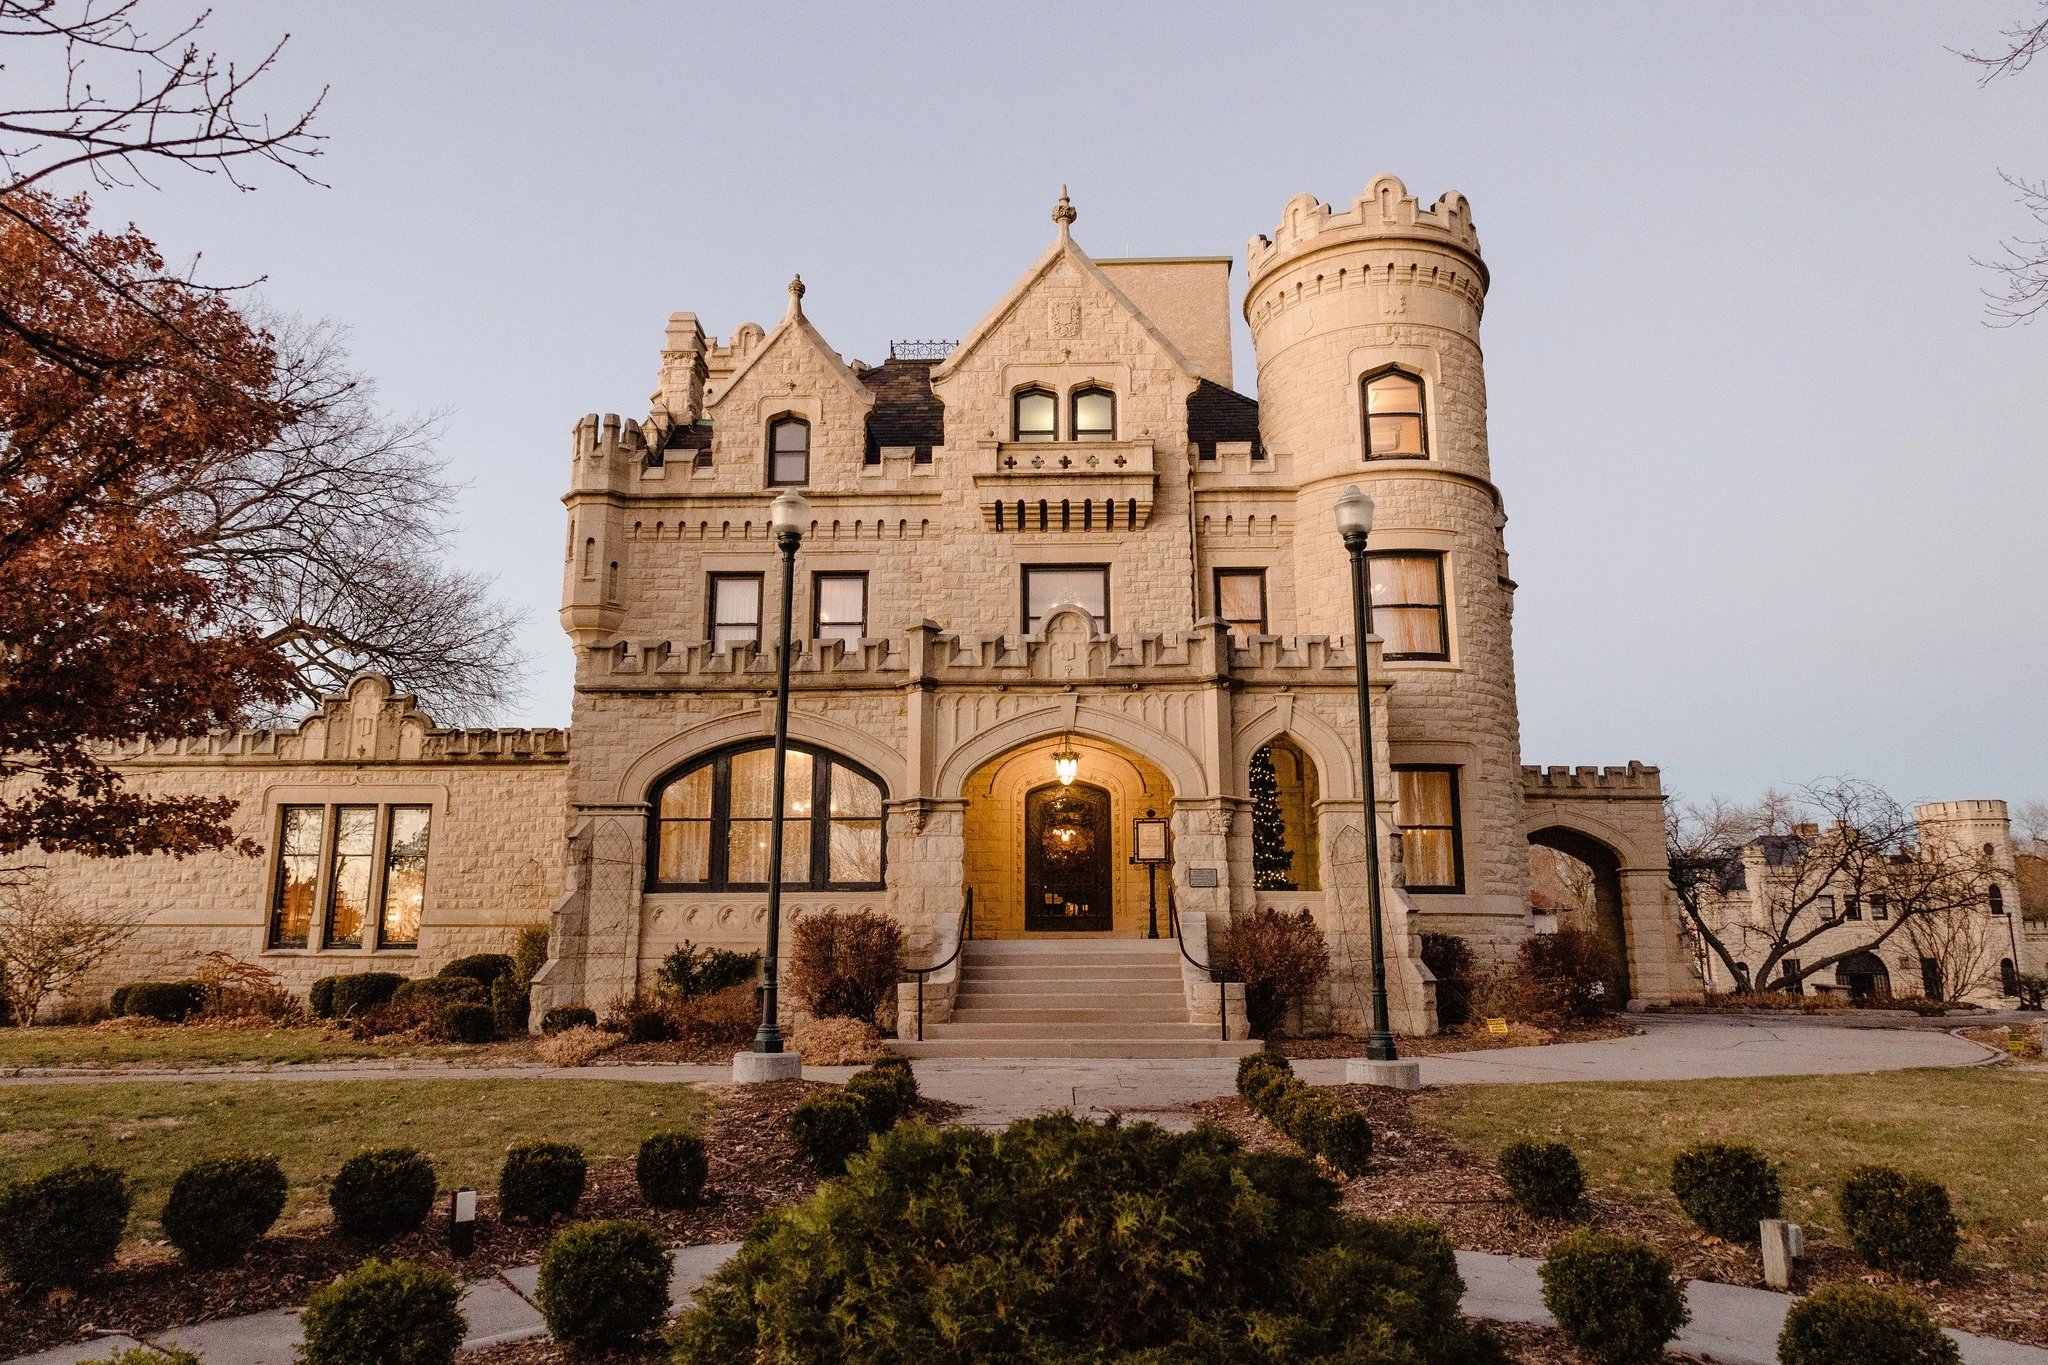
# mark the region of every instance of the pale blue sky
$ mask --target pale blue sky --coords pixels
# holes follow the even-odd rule
[[[1301,190],[1343,205],[1382,170],[1428,200],[1453,186],[1469,195],[1494,281],[1485,324],[1494,471],[1508,503],[1526,761],[1661,763],[1672,791],[1737,796],[1834,772],[1878,778],[1902,797],[2048,796],[2044,427],[2048,427],[2048,328],[1987,330],[1971,257],[2024,226],[1995,171],[2048,172],[2048,69],[1982,89],[1947,47],[1989,43],[2031,0],[1960,0],[1950,4],[835,5],[228,3],[211,29],[224,52],[246,54],[290,31],[273,101],[326,82],[324,190],[268,174],[253,195],[188,176],[106,200],[219,281],[261,275],[276,306],[345,320],[392,407],[450,410],[444,450],[466,487],[459,554],[531,611],[524,644],[539,662],[517,721],[567,722],[570,654],[555,621],[570,426],[586,410],[645,413],[666,314],[691,309],[714,334],[779,315],[793,269],[808,281],[807,312],[846,356],[878,360],[892,337],[960,337],[1045,245],[1058,185],[1072,186],[1081,244],[1096,255],[1235,254]],[[1239,324],[1239,385],[1252,370]]]

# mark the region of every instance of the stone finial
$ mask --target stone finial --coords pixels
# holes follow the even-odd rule
[[[803,317],[802,300],[806,292],[806,287],[801,279],[800,273],[792,276],[788,289],[791,300],[789,307],[789,314],[793,317]]]
[[[1052,212],[1052,218],[1058,225],[1062,235],[1066,234],[1070,226],[1078,217],[1077,211],[1069,199],[1067,186],[1062,184],[1060,197]]]

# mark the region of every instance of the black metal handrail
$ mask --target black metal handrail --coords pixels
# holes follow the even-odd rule
[[[973,888],[967,886],[959,924],[959,933],[952,951],[943,959],[928,966],[900,968],[900,972],[915,975],[917,984],[916,1007],[916,1041],[924,1042],[924,1010],[925,982],[929,975],[950,965],[960,956],[965,943],[973,934]]]
[[[1218,987],[1219,1003],[1219,1040],[1228,1042],[1227,982],[1228,976],[1226,971],[1196,960],[1188,950],[1182,935],[1176,904],[1171,885],[1169,885],[1167,899],[1170,931],[1182,957],[1189,965],[1206,974]]]

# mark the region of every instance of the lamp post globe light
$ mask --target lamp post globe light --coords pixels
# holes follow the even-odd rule
[[[771,807],[767,920],[761,1016],[751,1051],[737,1054],[734,1059],[735,1081],[746,1082],[794,1078],[801,1074],[801,1057],[785,1050],[778,1017],[779,939],[784,839],[794,568],[796,554],[811,517],[810,503],[792,488],[776,496],[771,507],[771,527],[782,558],[780,618],[777,651],[777,678]]]

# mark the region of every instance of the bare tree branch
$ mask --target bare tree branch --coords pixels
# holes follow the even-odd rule
[[[1984,291],[1993,325],[2008,326],[2029,321],[2048,307],[2048,180],[2032,181],[2003,170],[2000,174],[2023,208],[2045,232],[2039,237],[2012,237],[2000,243],[2000,255],[1987,260],[1973,257],[1972,262],[2003,277],[2001,289]]]
[[[1981,69],[1980,84],[1986,84],[2003,76],[2023,71],[2037,55],[2048,48],[2048,16],[2030,22],[2019,22],[2002,31],[2001,37],[2006,41],[2002,49],[1982,52],[1949,49]],[[2048,8],[2048,0],[2044,0],[2044,8]]]
[[[70,987],[100,964],[140,928],[144,915],[134,908],[88,909],[59,896],[44,868],[37,866],[10,869],[0,880],[0,976],[18,1023],[32,1024],[45,1001]]]

